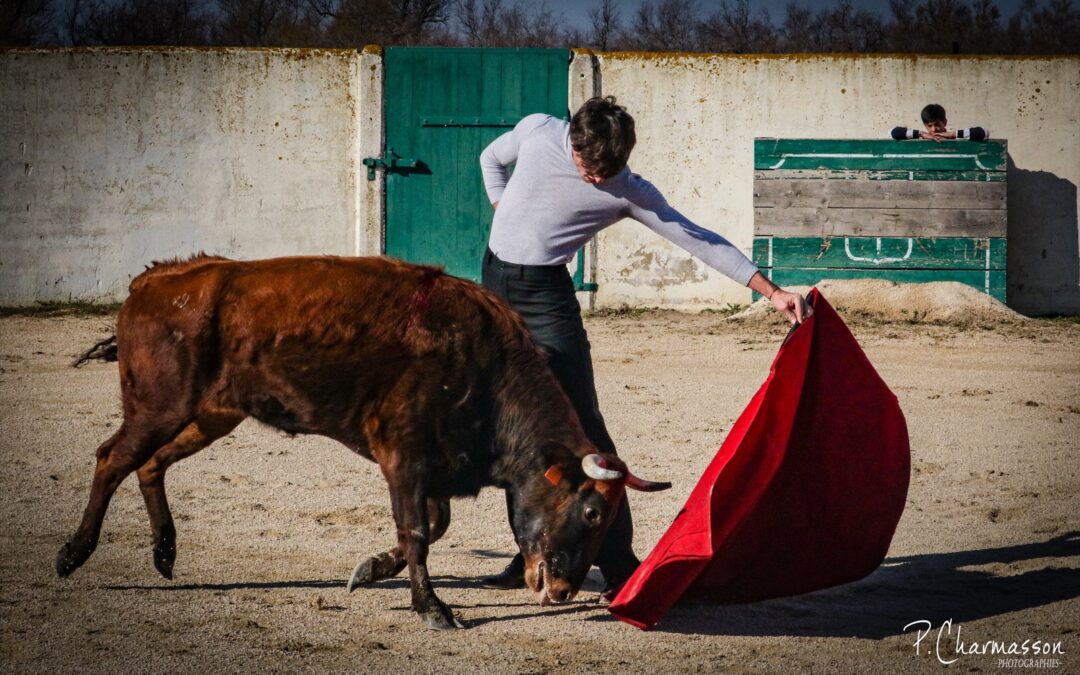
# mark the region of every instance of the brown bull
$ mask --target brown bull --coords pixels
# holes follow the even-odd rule
[[[409,566],[413,607],[431,628],[461,627],[448,607],[435,596],[426,567],[427,548],[445,532],[450,520],[449,497],[476,495],[484,485],[508,489],[519,506],[514,530],[527,563],[527,580],[542,602],[570,600],[584,580],[626,486],[652,491],[669,485],[635,479],[617,457],[599,454],[587,439],[570,404],[520,320],[505,304],[476,284],[423,267],[387,259],[291,258],[244,262],[201,256],[189,260],[156,264],[131,283],[130,295],[119,312],[116,334],[124,420],[118,431],[100,446],[88,504],[79,528],[57,555],[57,574],[67,577],[93,554],[110,498],[127,475],[136,471],[154,536],[154,566],[171,579],[176,550],[175,530],[164,490],[164,473],[171,464],[208,446],[249,416],[290,433],[314,433],[333,438],[378,464],[388,484],[397,531],[397,546],[358,564],[348,588],[389,577]]]

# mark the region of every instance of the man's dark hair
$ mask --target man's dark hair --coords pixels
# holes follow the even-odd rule
[[[921,118],[924,124],[929,124],[933,122],[944,122],[946,119],[946,112],[942,105],[936,104],[929,104],[922,109]]]
[[[592,98],[585,102],[572,118],[570,128],[570,140],[572,148],[579,155],[586,170],[601,178],[608,178],[615,175],[625,167],[636,140],[633,117],[621,106],[617,105],[614,96]]]

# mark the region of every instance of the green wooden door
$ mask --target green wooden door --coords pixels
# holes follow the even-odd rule
[[[566,119],[568,112],[568,49],[404,48],[386,49],[384,102],[387,162],[396,154],[399,165],[414,159],[415,167],[386,170],[386,254],[413,262],[444,265],[449,273],[478,281],[492,216],[479,169],[479,154],[493,139],[509,130],[525,115],[540,112]]]

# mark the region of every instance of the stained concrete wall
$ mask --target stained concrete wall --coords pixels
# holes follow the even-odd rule
[[[752,239],[753,138],[757,137],[884,138],[893,125],[917,125],[924,104],[938,101],[947,109],[951,126],[986,125],[994,138],[1008,138],[1011,160],[1008,173],[1008,303],[1024,313],[1080,313],[1080,257],[1077,190],[1080,174],[1080,58],[1038,58],[800,55],[755,56],[598,53],[603,94],[616,96],[636,117],[638,143],[630,165],[657,185],[673,205],[697,222],[718,232],[749,253]],[[597,241],[598,306],[664,306],[690,309],[749,301],[750,293],[634,222],[622,222],[603,232]]]
[[[0,51],[0,305],[73,300],[110,301],[124,298],[129,280],[152,260],[204,251],[240,258],[310,253],[355,254],[377,246],[381,231],[368,220],[382,216],[361,173],[358,129],[362,122],[381,124],[381,112],[364,108],[364,94],[370,100],[373,78],[381,78],[381,65],[360,75],[361,55],[351,50],[136,49],[18,50]]]
[[[344,50],[138,49],[0,50],[0,306],[59,300],[121,300],[130,278],[150,260],[204,251],[242,258],[308,253],[377,254],[383,249],[383,174],[369,182],[360,158],[377,154],[383,141],[382,60],[378,49]],[[1009,142],[1009,304],[1026,313],[1080,313],[1080,233],[1077,186],[1080,181],[1080,59],[901,56],[746,56],[576,52],[568,73],[572,108],[596,91],[617,96],[636,116],[639,142],[630,165],[659,186],[678,209],[750,251],[754,136],[863,138],[883,136],[895,124],[918,124],[918,111],[929,100],[945,104],[954,126],[981,124]],[[691,309],[748,301],[750,293],[634,223],[620,223],[605,231],[585,253],[586,277],[600,285],[589,306],[661,306]]]

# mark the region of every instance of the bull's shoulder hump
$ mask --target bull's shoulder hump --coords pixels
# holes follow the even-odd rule
[[[234,263],[234,261],[224,257],[200,253],[188,258],[176,258],[164,260],[154,261],[141,273],[134,278],[130,284],[129,291],[134,292],[144,287],[155,279],[169,276],[185,274],[211,266]]]

